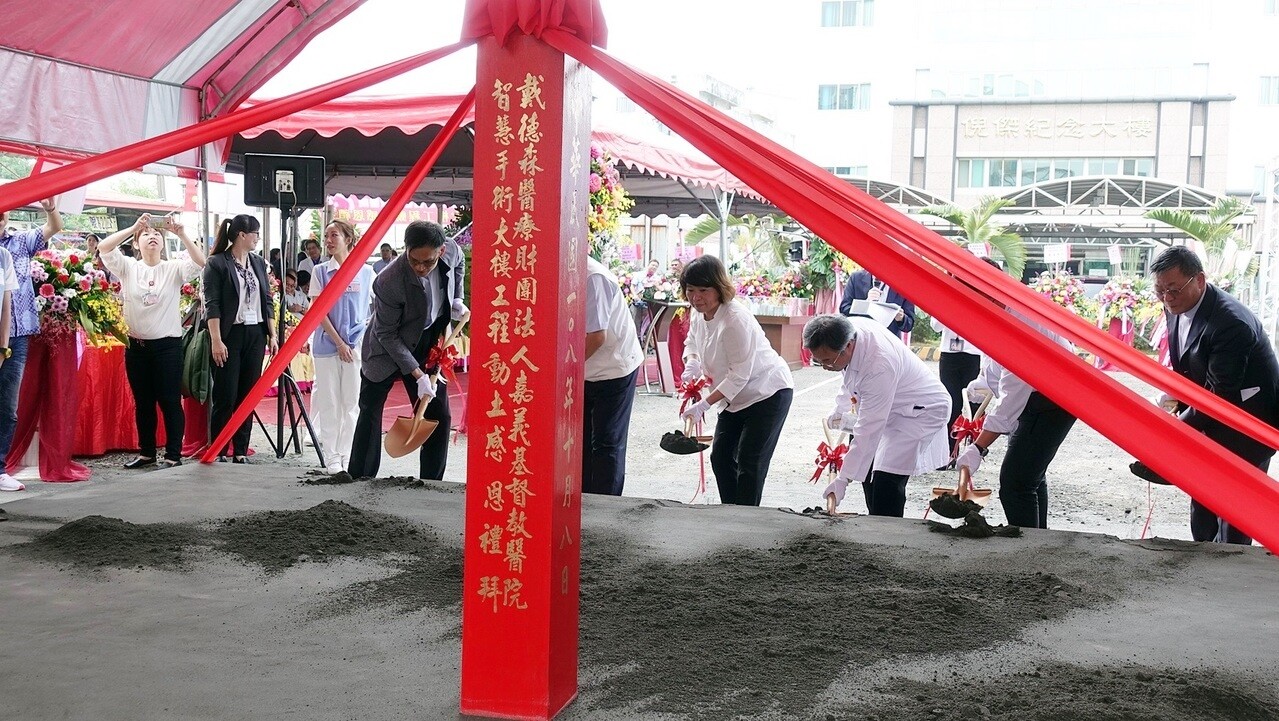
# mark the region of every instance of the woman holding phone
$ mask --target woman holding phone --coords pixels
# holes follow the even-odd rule
[[[109,236],[97,246],[101,261],[120,281],[125,321],[128,329],[129,345],[125,352],[126,375],[135,401],[135,418],[138,432],[139,456],[126,464],[124,468],[135,469],[154,465],[157,461],[157,403],[163,415],[165,426],[165,450],[163,464],[168,467],[180,465],[185,419],[181,403],[181,383],[183,363],[182,336],[182,317],[179,307],[181,287],[199,274],[206,261],[202,248],[188,237],[182,224],[172,216],[154,219],[145,213],[134,225]],[[186,257],[164,260],[165,230],[177,235],[186,249]],[[121,252],[120,245],[125,238],[131,238],[136,257],[128,257]]]

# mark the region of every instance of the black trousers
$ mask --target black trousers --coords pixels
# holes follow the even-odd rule
[[[872,468],[862,485],[869,515],[877,516],[904,517],[904,508],[906,500],[906,488],[910,475],[877,471]]]
[[[373,381],[361,372],[361,387],[359,397],[359,417],[353,437],[348,472],[355,478],[378,476],[382,454],[382,416],[387,396],[398,379],[402,382],[411,405],[415,406],[418,398],[416,380],[410,375],[394,374],[380,381]],[[437,383],[437,394],[425,409],[425,418],[438,421],[439,425],[419,450],[419,478],[430,480],[442,480],[447,465],[448,441],[451,428],[451,413],[448,402],[447,386],[442,376]],[[439,335],[433,328],[424,333],[413,353],[414,358],[422,362]]]
[[[724,411],[718,416],[711,453],[711,463],[722,503],[759,506],[763,487],[774,450],[791,404],[794,390],[787,388],[740,411]]]
[[[585,381],[584,387],[582,492],[604,494],[619,496],[623,493],[628,432],[635,392],[637,369],[624,377],[598,381]]]
[[[1032,393],[1018,420],[1018,426],[1010,436],[1006,454],[1000,470],[1000,500],[1009,524],[1027,528],[1047,528],[1048,493],[1045,472],[1077,419],[1038,391]]]
[[[1232,526],[1196,500],[1191,499],[1190,526],[1193,540],[1200,542],[1212,542],[1245,545],[1252,545],[1252,538]],[[1267,457],[1255,463],[1263,472],[1268,472],[1271,458]]]
[[[125,351],[125,366],[127,378],[135,401],[135,418],[139,439],[139,456],[154,459],[156,451],[157,403],[164,418],[166,436],[165,459],[180,460],[183,435],[185,428],[185,416],[181,403],[181,382],[183,366],[183,351],[180,337],[145,340],[130,337],[130,344]]]
[[[224,340],[228,350],[228,358],[221,367],[212,364],[212,425],[210,441],[220,434],[233,413],[260,377],[266,348],[267,332],[265,322],[251,325],[233,323]],[[252,428],[252,416],[248,416],[232,436],[232,455],[247,456]]]
[[[951,397],[951,415],[947,425],[951,454],[955,455],[956,441],[949,429],[953,427],[955,421],[960,415],[966,401],[964,390],[968,383],[977,377],[980,371],[981,356],[962,352],[947,352],[943,351],[940,355],[939,368],[939,378]]]

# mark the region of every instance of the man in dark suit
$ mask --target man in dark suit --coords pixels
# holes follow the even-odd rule
[[[1279,398],[1279,366],[1269,340],[1256,316],[1234,297],[1208,283],[1199,257],[1186,246],[1172,246],[1161,253],[1151,266],[1155,292],[1164,305],[1168,323],[1170,356],[1173,370],[1271,425],[1279,425],[1276,403]],[[1183,403],[1177,403],[1180,419],[1265,472],[1275,450]],[[1192,498],[1191,529],[1194,540],[1251,545],[1252,540]]]
[[[839,307],[841,315],[849,315],[853,301],[866,299],[898,305],[901,309],[894,320],[888,327],[891,332],[900,337],[903,333],[911,333],[915,320],[915,306],[897,291],[878,281],[868,270],[861,269],[851,275]]]
[[[353,438],[349,473],[354,477],[376,477],[380,466],[382,418],[386,397],[397,380],[401,380],[412,403],[425,396],[431,399],[424,416],[440,423],[420,450],[420,479],[442,480],[446,464],[451,417],[443,376],[433,384],[429,374],[439,369],[426,366],[429,352],[445,334],[451,320],[464,321],[470,313],[463,303],[464,256],[458,244],[446,239],[440,225],[416,220],[405,229],[405,253],[392,260],[373,283],[374,307],[369,329],[363,337],[359,418]]]

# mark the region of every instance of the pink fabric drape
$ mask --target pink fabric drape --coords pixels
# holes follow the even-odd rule
[[[504,47],[512,35],[517,32],[540,38],[545,32],[553,30],[570,33],[597,47],[607,47],[607,28],[598,0],[468,0],[464,15],[462,37],[469,40],[493,35]]]
[[[462,41],[457,43],[391,63],[299,93],[208,120],[53,170],[7,184],[0,188],[0,209],[14,209],[125,171],[133,170],[200,145],[226,138],[239,132],[372,85],[447,56],[459,49],[470,45],[473,41]]]
[[[1029,326],[1013,319],[1001,306],[1005,305],[1105,356],[1121,367],[1272,445],[1279,446],[1279,432],[1210,393],[1164,369],[1127,346],[1054,306],[964,251],[857,190],[834,180],[828,173],[663,82],[633,70],[568,34],[545,33],[546,42],[583,62],[658,119],[829,242],[899,288],[905,287],[944,323],[992,354],[997,360],[1054,399],[1058,403],[1271,549],[1279,549],[1279,532],[1269,520],[1279,516],[1279,484],[1055,344]]]

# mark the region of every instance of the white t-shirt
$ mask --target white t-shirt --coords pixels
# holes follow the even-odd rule
[[[718,307],[715,316],[709,321],[699,312],[689,308],[691,316],[684,354],[685,360],[696,356],[701,360],[704,373],[714,381],[714,390],[720,391],[728,400],[727,411],[739,411],[771,396],[781,389],[793,387],[793,379],[788,364],[772,348],[758,322],[747,308],[735,299]]]
[[[18,290],[18,285],[16,277],[15,269],[11,254],[5,249],[0,246],[0,292],[7,291],[12,292]]]
[[[585,381],[601,381],[623,378],[638,368],[643,359],[643,355],[634,321],[621,294],[616,278],[607,268],[593,258],[587,258],[586,302],[586,333],[605,331],[603,345],[585,361]]]
[[[147,340],[181,336],[183,332],[179,303],[182,285],[200,274],[200,268],[185,253],[178,259],[164,260],[155,266],[149,266],[137,259],[126,256],[117,248],[101,255],[104,265],[120,279],[125,322],[130,337]]]

